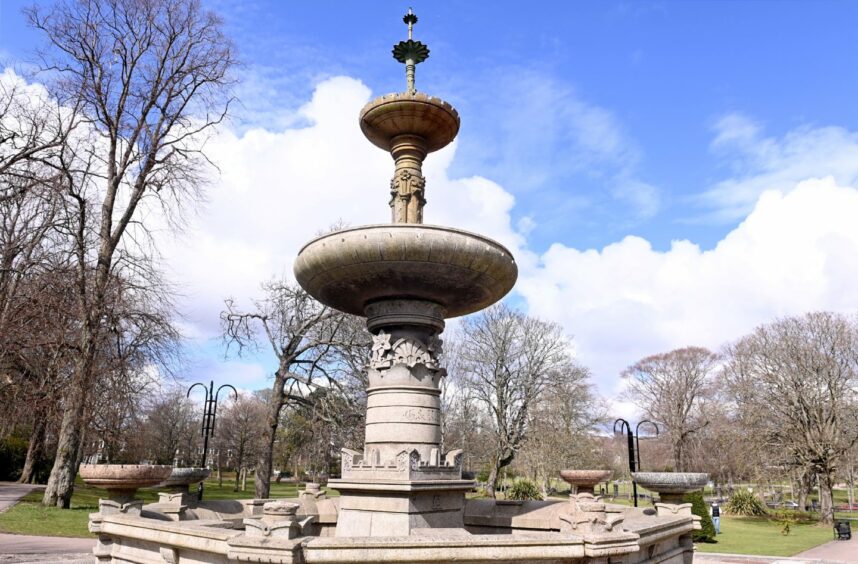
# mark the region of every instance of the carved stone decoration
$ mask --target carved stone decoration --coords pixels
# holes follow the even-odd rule
[[[408,338],[398,339],[394,345],[392,355],[394,364],[402,364],[412,368],[418,364],[422,364],[429,368],[437,367],[431,354],[428,349],[415,339]]]
[[[443,355],[443,341],[440,337],[436,336],[432,336],[429,340],[428,345],[428,349],[431,354],[436,361],[440,362]]]
[[[409,466],[409,456],[410,456],[408,451],[401,451],[396,458],[396,465],[397,471],[404,472]]]
[[[398,168],[390,183],[392,218],[395,223],[422,223],[423,209],[426,202],[424,195],[426,182],[420,171],[419,164],[411,163],[416,168]]]
[[[571,532],[600,534],[623,531],[621,525],[624,519],[622,514],[606,512],[606,505],[592,494],[588,493],[578,493],[570,496],[569,512],[559,516],[561,523],[561,532]]]
[[[461,470],[462,463],[464,450],[460,449],[456,449],[448,452],[445,457],[445,463],[447,466],[451,466],[457,470]]]
[[[439,359],[441,352],[441,340],[436,338],[431,341],[428,347],[417,339],[409,337],[400,338],[391,345],[390,341],[391,335],[381,331],[373,337],[373,344],[370,368],[376,370],[383,370],[398,364],[412,368],[420,363],[430,370],[439,370]]]
[[[392,348],[390,341],[391,335],[381,331],[373,337],[373,344],[371,353],[370,368],[378,370],[391,367],[394,361],[389,354]]]
[[[412,471],[416,471],[419,469],[420,461],[420,453],[416,450],[412,450],[409,456],[410,467]]]
[[[342,448],[341,453],[341,469],[343,473],[351,472],[353,465],[358,464],[362,453],[346,448]]]

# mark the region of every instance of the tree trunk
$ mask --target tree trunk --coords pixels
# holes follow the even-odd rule
[[[493,465],[487,480],[486,487],[486,492],[489,497],[496,499],[496,492],[499,470],[498,465]]]
[[[285,379],[281,374],[281,370],[277,371],[268,410],[265,442],[259,456],[255,471],[255,497],[261,499],[269,498],[270,488],[270,479],[273,468],[273,457],[274,445],[279,424],[280,413],[285,399],[283,388]]]
[[[674,467],[676,472],[685,472],[685,467],[683,459],[684,455],[683,448],[683,443],[681,439],[678,439],[674,442],[673,449]]]
[[[35,483],[35,466],[41,455],[46,429],[45,418],[37,413],[29,442],[25,461],[22,473],[19,479],[19,483]]]
[[[834,520],[833,493],[833,473],[827,472],[819,475],[820,520],[820,524],[832,525]]]
[[[74,487],[74,481],[77,471],[78,453],[82,436],[82,423],[85,405],[85,393],[79,385],[74,387],[67,398],[67,404],[63,414],[55,460],[43,498],[43,506],[55,506],[66,509],[70,507],[70,502]]]

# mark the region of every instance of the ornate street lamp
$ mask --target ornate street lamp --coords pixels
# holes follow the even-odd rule
[[[203,388],[205,395],[201,433],[204,439],[202,454],[201,467],[206,468],[206,462],[209,438],[214,435],[216,414],[218,398],[220,391],[224,388],[232,389],[235,400],[239,397],[236,390],[232,385],[226,384],[221,385],[215,392],[212,380],[207,390],[203,383],[196,383],[189,387],[187,391],[187,397],[189,397],[191,392],[197,385]],[[202,502],[204,489],[204,480],[199,482],[198,491],[198,500]]]
[[[636,426],[633,434],[630,423],[624,419],[620,418],[614,422],[614,435],[620,435],[625,430],[627,437],[628,456],[630,472],[635,472],[641,469],[639,441],[639,430],[641,425],[648,424],[652,425],[655,429],[655,435],[658,436],[659,430],[657,424],[649,420],[640,421]],[[638,507],[637,483],[632,479],[634,506]]]

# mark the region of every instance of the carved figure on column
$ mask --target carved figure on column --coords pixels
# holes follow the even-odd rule
[[[392,222],[397,223],[423,223],[423,208],[426,204],[425,193],[425,180],[419,172],[406,169],[397,170],[391,182],[391,196],[390,205],[392,209]]]

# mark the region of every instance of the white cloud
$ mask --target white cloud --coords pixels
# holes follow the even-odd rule
[[[299,121],[308,125],[276,130],[257,128],[238,134],[226,128],[208,144],[208,155],[222,172],[208,192],[209,201],[181,238],[161,246],[172,276],[185,294],[182,306],[190,326],[185,331],[200,341],[219,335],[218,317],[225,297],[231,296],[248,306],[250,298],[259,295],[259,283],[281,275],[291,276],[293,262],[300,247],[315,235],[340,219],[351,225],[389,222],[389,181],[394,165],[390,155],[371,145],[362,135],[356,121],[361,107],[372,98],[369,89],[357,80],[338,76],[319,83],[310,101],[299,110]],[[523,250],[525,240],[511,225],[510,214],[516,200],[495,182],[479,177],[452,179],[446,174],[455,151],[455,145],[428,156],[424,170],[427,180],[426,223],[450,225],[488,235],[508,246],[525,263],[530,255]]]
[[[454,84],[450,89],[462,96],[465,106],[460,109],[468,122],[460,158],[481,174],[503,181],[505,187],[518,193],[538,190],[543,196],[554,191],[566,199],[582,179],[599,184],[618,203],[626,205],[635,219],[650,217],[660,208],[660,190],[638,177],[643,153],[614,111],[584,100],[573,88],[551,76],[529,68],[492,67],[484,74],[464,84]],[[587,199],[598,199],[601,194],[584,194]]]
[[[833,176],[839,184],[854,185],[858,180],[858,133],[834,126],[823,127],[803,126],[788,132],[781,138],[765,137],[761,125],[743,115],[734,113],[719,118],[714,127],[715,137],[711,145],[712,151],[723,158],[733,172],[733,177],[716,183],[703,193],[700,199],[701,203],[712,210],[712,219],[723,221],[735,221],[747,215],[763,192],[770,189],[788,191],[804,179]]]
[[[644,356],[687,345],[700,345],[714,348],[775,317],[819,309],[851,311],[858,307],[858,293],[852,283],[858,276],[858,189],[840,186],[830,178],[803,181],[789,191],[765,191],[748,217],[713,249],[705,251],[687,240],[674,241],[667,252],[656,251],[642,238],[630,236],[601,250],[582,251],[556,243],[542,256],[539,268],[519,281],[518,290],[525,296],[531,313],[558,321],[576,336],[582,361],[593,368],[605,390],[623,368]]]

